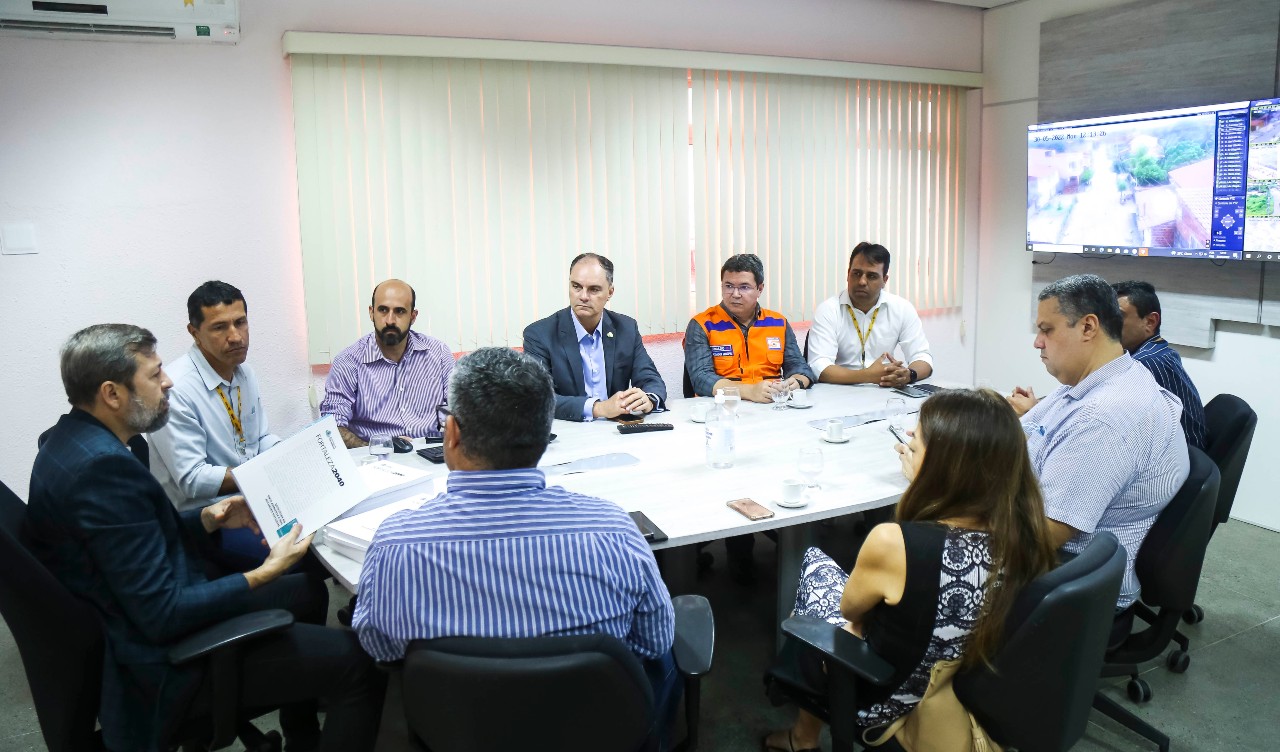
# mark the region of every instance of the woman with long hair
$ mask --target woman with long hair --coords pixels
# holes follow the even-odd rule
[[[1048,531],[1041,492],[1028,456],[1025,435],[1013,410],[1002,396],[989,389],[940,391],[924,402],[910,444],[897,446],[904,474],[911,482],[897,505],[896,522],[877,525],[867,536],[849,576],[820,549],[806,551],[794,611],[829,621],[866,640],[874,651],[896,668],[893,679],[887,687],[859,686],[858,727],[885,726],[910,712],[923,695],[936,662],[961,658],[961,668],[990,661],[998,646],[1005,617],[1022,586],[1057,565],[1056,555]],[[822,720],[802,710],[791,728],[773,732],[764,741],[767,751],[794,752],[817,749]],[[815,651],[805,650],[798,656],[804,676],[815,686],[825,686],[825,669]]]

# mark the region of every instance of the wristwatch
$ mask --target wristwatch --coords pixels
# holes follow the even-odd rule
[[[918,380],[918,375],[915,369],[908,368],[910,376],[908,383],[914,383]]]

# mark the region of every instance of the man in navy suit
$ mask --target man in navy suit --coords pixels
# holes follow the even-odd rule
[[[210,694],[200,666],[171,667],[165,659],[168,648],[190,633],[233,616],[268,608],[290,608],[300,621],[286,631],[253,642],[244,648],[242,701],[246,707],[281,707],[281,724],[291,749],[372,750],[379,724],[384,682],[351,633],[323,627],[328,596],[320,582],[286,571],[307,552],[311,538],[296,528],[274,545],[261,565],[251,571],[214,577],[202,552],[210,550],[209,535],[222,528],[258,527],[242,496],[231,497],[206,507],[177,512],[141,458],[130,452],[128,441],[162,427],[168,419],[170,382],[155,351],[155,338],[147,330],[121,323],[91,326],[71,336],[61,352],[61,376],[72,410],[47,432],[33,468],[25,531],[31,550],[71,592],[97,608],[106,633],[102,698],[99,714],[105,745],[112,750],[151,750],[159,748],[183,718],[208,715]],[[321,735],[315,716],[315,698],[328,700],[326,728]]]
[[[556,398],[555,417],[562,420],[582,421],[648,413],[662,408],[666,398],[665,384],[645,349],[635,319],[605,310],[605,305],[613,294],[613,263],[605,257],[594,253],[582,253],[571,262],[569,282],[570,303],[568,307],[526,327],[523,334],[524,351],[544,364],[552,375]]]

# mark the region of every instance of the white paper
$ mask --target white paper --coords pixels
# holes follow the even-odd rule
[[[317,531],[367,497],[369,490],[341,439],[334,417],[327,416],[231,471],[260,526],[268,544],[272,545],[296,523],[302,526],[303,536]]]
[[[412,486],[430,481],[430,475],[427,471],[385,460],[359,465],[358,470],[368,490],[367,499],[395,493]]]
[[[404,510],[417,509],[426,501],[434,496],[426,494],[420,494],[415,496],[388,504],[363,513],[330,523],[325,529],[325,538],[328,543],[341,553],[362,562],[364,553],[370,545],[379,526],[391,515]]]

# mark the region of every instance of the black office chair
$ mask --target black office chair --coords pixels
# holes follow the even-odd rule
[[[1204,408],[1207,433],[1206,453],[1219,468],[1221,480],[1213,523],[1213,532],[1220,525],[1228,522],[1257,423],[1257,415],[1245,401],[1235,395],[1221,394],[1212,399]],[[1204,610],[1195,604],[1182,615],[1185,622],[1195,624],[1204,620]]]
[[[22,659],[42,733],[49,752],[96,752],[102,749],[101,734],[95,731],[100,699],[105,634],[95,608],[72,595],[26,548],[20,538],[27,505],[0,482],[0,612],[13,635]],[[248,639],[282,630],[294,622],[289,611],[273,610],[243,615],[200,631],[174,645],[169,652],[169,662],[175,665],[207,659],[214,689],[212,718],[181,725],[173,740],[195,744],[213,750],[229,745],[239,733],[249,750],[280,750],[279,734],[261,735],[247,721],[270,708],[247,714],[239,710],[238,645]]]
[[[640,661],[623,642],[606,634],[527,638],[446,638],[410,643],[402,666],[404,706],[411,742],[434,752],[502,752],[531,748],[588,752],[629,752],[658,749],[660,740],[653,734],[656,716],[651,687]],[[714,641],[714,625],[709,603],[704,597],[685,595],[673,599],[676,615],[674,655],[677,668],[685,679],[687,737],[681,748],[692,751],[697,743],[700,677],[710,670]]]
[[[1190,447],[1190,476],[1157,518],[1141,547],[1135,561],[1135,571],[1141,587],[1141,600],[1134,604],[1134,614],[1149,626],[1141,631],[1132,633],[1118,645],[1109,647],[1101,675],[1107,677],[1128,675],[1127,694],[1136,703],[1147,702],[1152,696],[1149,684],[1138,676],[1138,664],[1157,658],[1172,640],[1179,646],[1167,655],[1166,666],[1177,674],[1186,671],[1190,662],[1188,640],[1176,630],[1181,615],[1193,604],[1210,535],[1220,482],[1219,469],[1205,453]],[[1095,708],[1166,750],[1170,743],[1167,737],[1100,692],[1095,697]]]
[[[1006,620],[1003,643],[993,659],[994,669],[983,667],[960,672],[953,683],[957,696],[993,739],[1005,747],[1031,752],[1067,750],[1084,735],[1124,570],[1124,553],[1113,535],[1103,532],[1078,556],[1029,584],[1017,599]],[[781,626],[788,639],[782,655],[765,679],[771,701],[776,705],[792,701],[829,723],[835,752],[845,752],[860,743],[855,725],[858,681],[884,686],[892,679],[893,667],[873,652],[865,641],[827,623],[810,617],[791,617]],[[795,661],[786,658],[787,651],[799,651],[801,643],[824,653],[828,679],[826,691],[807,685]],[[892,738],[877,749],[889,751],[903,749]]]

